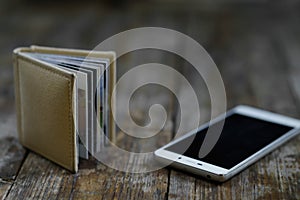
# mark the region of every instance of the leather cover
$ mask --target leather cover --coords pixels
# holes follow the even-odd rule
[[[16,106],[19,138],[21,144],[73,172],[77,172],[78,168],[78,151],[76,131],[77,127],[76,119],[77,111],[77,98],[76,75],[54,65],[29,57],[24,56],[19,52],[34,52],[84,56],[89,55],[91,51],[67,49],[32,46],[28,48],[18,48],[14,50],[13,58],[14,66]],[[115,59],[115,54],[112,52],[93,52],[94,56],[98,56],[111,59],[111,61]],[[115,81],[115,62],[111,68],[111,86]],[[110,124],[111,136],[114,137],[115,127],[112,119]]]

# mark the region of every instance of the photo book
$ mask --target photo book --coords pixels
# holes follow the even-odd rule
[[[116,81],[116,72],[115,53],[108,51],[94,51],[32,46],[30,47],[23,47],[15,49],[13,54],[15,78],[16,108],[17,112],[19,140],[25,147],[37,153],[74,172],[78,170],[79,157],[88,159],[90,154],[101,152],[101,148],[110,142],[115,142],[115,126],[113,118],[112,107],[114,104],[112,101],[113,88]]]

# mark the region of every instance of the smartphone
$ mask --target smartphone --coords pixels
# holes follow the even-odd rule
[[[215,181],[223,182],[240,172],[296,135],[300,132],[300,120],[273,113],[255,108],[241,105],[236,107],[224,114],[216,118],[210,125],[210,127],[216,126],[223,121],[224,125],[220,135],[217,141],[210,152],[205,156],[199,159],[199,152],[205,138],[210,123],[207,123],[162,147],[154,152],[155,158],[159,161],[165,164],[169,164],[174,167]]]

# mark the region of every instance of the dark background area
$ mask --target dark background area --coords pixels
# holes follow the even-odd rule
[[[282,80],[279,76],[284,74],[289,77],[288,84],[298,91],[300,39],[299,37],[300,7],[299,1],[290,0],[286,1],[258,1],[254,0],[214,1],[185,1],[181,0],[171,1],[166,0],[162,1],[73,1],[4,0],[0,4],[0,114],[5,122],[0,124],[12,124],[15,120],[12,110],[14,102],[13,75],[11,55],[14,48],[21,46],[28,46],[33,44],[69,48],[92,49],[103,40],[121,31],[144,26],[155,26],[173,29],[188,35],[204,46],[216,63],[224,79],[229,107],[241,103],[253,105],[257,104],[253,99],[254,88],[259,84],[266,84],[264,94],[276,98],[281,95],[269,93],[276,90],[274,82]],[[121,58],[118,64],[118,76],[135,65],[150,62],[158,62],[179,68],[182,61],[172,55],[166,55],[156,52],[143,51],[145,52],[136,52]],[[193,77],[192,70],[186,70],[186,74],[194,80],[194,85],[202,85],[200,77]],[[2,125],[0,135],[11,133],[15,134],[15,130],[11,130],[8,125]],[[274,100],[274,104],[284,108],[289,104],[300,104],[292,98],[290,102],[281,103]],[[205,105],[209,107],[208,94],[198,95],[199,98],[204,98]],[[258,73],[249,78],[248,75],[254,71]],[[143,103],[135,105],[138,107],[145,107]],[[260,107],[268,108],[268,105],[261,104]],[[277,70],[281,72],[277,74],[272,72]],[[295,116],[295,109],[290,115]],[[243,96],[238,100],[234,97]],[[291,90],[286,87],[281,90]],[[153,103],[150,98],[149,104]],[[204,122],[209,118],[205,117]],[[268,78],[263,74],[267,74]]]

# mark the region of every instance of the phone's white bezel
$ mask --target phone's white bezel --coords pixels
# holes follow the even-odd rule
[[[181,169],[219,181],[224,181],[228,179],[239,172],[255,162],[282,144],[296,135],[300,132],[300,120],[295,119],[259,109],[247,106],[241,105],[232,109],[225,114],[223,114],[211,121],[188,133],[164,146],[154,152],[156,158],[160,161],[171,165]],[[201,130],[207,128],[211,124],[213,124],[235,113],[275,123],[289,126],[294,127],[290,131],[252,155],[230,169],[227,169],[185,156],[166,150],[164,149],[196,133]]]

